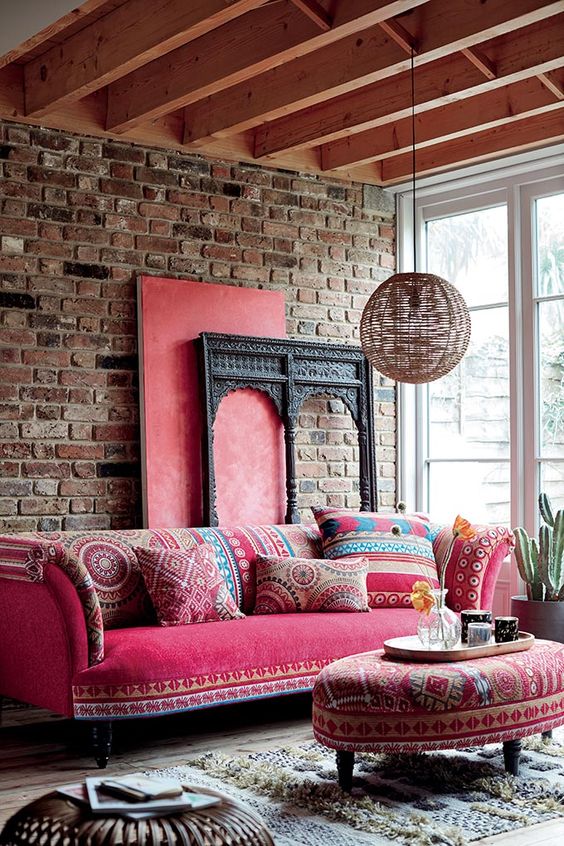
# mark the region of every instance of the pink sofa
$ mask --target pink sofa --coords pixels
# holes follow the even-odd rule
[[[418,614],[410,607],[379,608],[363,614],[297,614],[253,616],[255,581],[254,565],[257,554],[321,557],[318,528],[302,525],[21,534],[0,537],[0,694],[92,723],[94,752],[99,766],[105,766],[111,750],[111,720],[176,712],[245,700],[311,690],[319,670],[336,658],[381,647],[386,638],[414,633]],[[220,567],[240,608],[248,615],[245,619],[166,628],[157,625],[132,548],[138,546],[180,549],[204,542],[213,543]],[[472,550],[455,549],[446,574],[454,607],[490,607],[498,571],[513,542],[512,534],[501,527],[482,527]],[[449,530],[435,530],[434,550],[439,556]]]

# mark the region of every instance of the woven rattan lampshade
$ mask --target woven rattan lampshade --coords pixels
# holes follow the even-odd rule
[[[361,346],[370,363],[382,374],[396,381],[411,383],[424,383],[436,380],[451,371],[460,361],[466,352],[470,338],[471,323],[468,308],[462,296],[454,286],[440,277],[429,273],[408,272],[396,274],[380,285],[370,297],[362,314],[360,325]]]

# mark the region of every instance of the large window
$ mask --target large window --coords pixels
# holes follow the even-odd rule
[[[401,464],[400,487],[402,498],[441,521],[450,522],[458,511],[474,522],[494,522],[536,530],[538,491],[547,491],[556,507],[564,507],[564,180],[561,165],[538,173],[511,174],[503,179],[490,178],[481,185],[467,181],[449,189],[424,187],[418,192],[416,232],[425,269],[447,279],[461,290],[471,311],[472,335],[469,350],[460,365],[448,375],[426,386],[401,386]],[[412,236],[409,194],[400,199],[400,267],[408,271]]]

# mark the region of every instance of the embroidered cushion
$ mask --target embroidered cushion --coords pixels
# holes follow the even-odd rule
[[[245,617],[238,609],[217,564],[213,547],[208,544],[202,544],[190,550],[182,551],[134,548],[148,592],[153,602],[161,626],[172,626],[240,618]]]
[[[257,575],[257,586],[255,614],[310,612],[353,612],[368,611],[366,582],[367,562],[362,558],[353,558],[337,561],[290,557],[258,556],[256,561]]]
[[[367,579],[368,599],[370,607],[410,606],[410,596],[413,583],[419,579],[427,579],[433,587],[439,587],[437,569],[429,536],[429,524],[414,516],[407,517],[402,514],[379,514],[368,512],[354,512],[328,507],[313,507],[313,512],[321,533],[324,557],[334,559],[363,556],[369,563]],[[391,531],[397,525],[401,533],[396,535]]]
[[[495,583],[504,558],[511,552],[515,544],[514,534],[505,526],[483,525],[474,525],[477,534],[469,540],[457,538],[452,545],[453,537],[452,527],[432,527],[433,548],[439,572],[446,566],[445,586],[448,590],[447,603],[455,611],[470,609],[491,608]]]

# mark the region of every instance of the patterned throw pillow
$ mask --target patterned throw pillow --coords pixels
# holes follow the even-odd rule
[[[428,523],[414,516],[407,517],[402,514],[380,514],[368,512],[354,512],[328,507],[313,507],[313,512],[321,533],[324,557],[332,559],[362,556],[368,560],[367,588],[369,607],[382,607],[411,606],[410,595],[414,581],[424,578],[434,587],[439,588],[437,569],[429,536],[430,529]],[[399,534],[395,534],[392,530],[395,526],[399,526]]]
[[[496,525],[473,525],[476,535],[471,539],[453,538],[452,526],[436,526],[432,528],[434,554],[439,568],[446,567],[445,585],[448,590],[447,604],[455,611],[470,609],[490,608],[496,579],[503,560],[512,550],[515,544],[514,534],[507,527]]]
[[[368,611],[366,582],[367,562],[362,558],[357,557],[346,560],[336,561],[289,557],[257,556],[257,585],[255,614],[289,613],[302,612],[355,612]]]
[[[161,626],[171,626],[243,618],[232,597],[225,580],[218,568],[213,547],[208,544],[202,544],[185,551],[175,550],[134,548],[147,589],[154,605]]]

